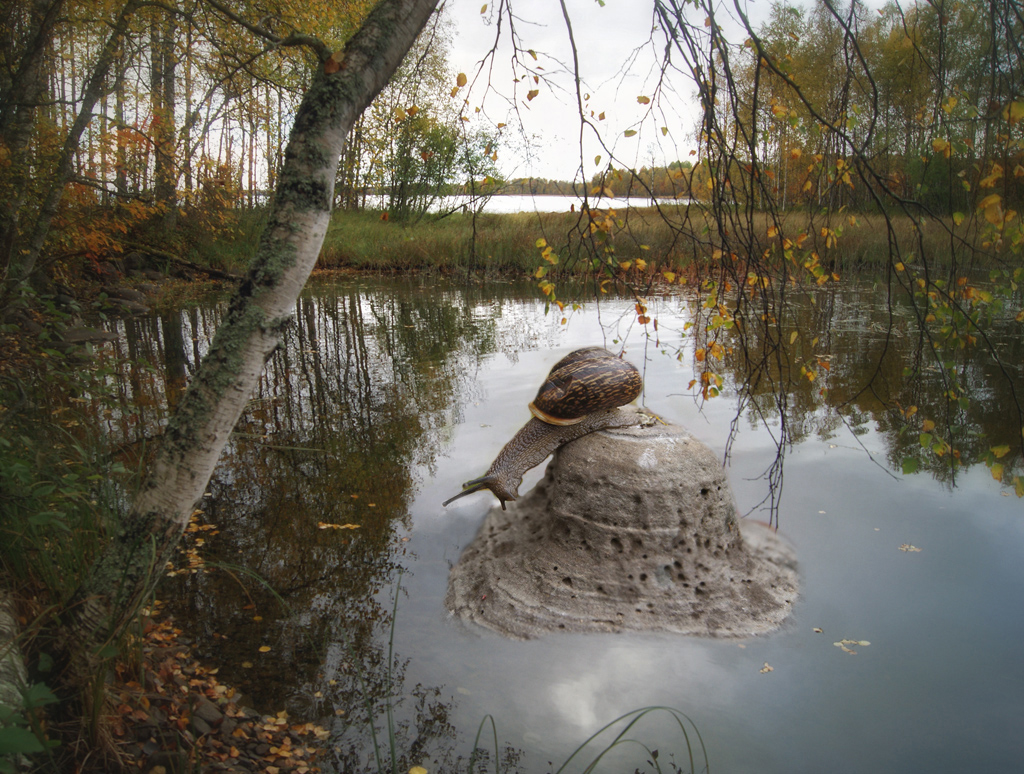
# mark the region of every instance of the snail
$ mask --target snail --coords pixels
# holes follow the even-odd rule
[[[560,446],[594,431],[637,424],[637,417],[617,408],[635,401],[642,389],[642,378],[635,366],[599,346],[575,350],[554,365],[529,408],[533,416],[501,450],[484,476],[465,483],[462,492],[444,502],[443,507],[459,498],[486,488],[498,498],[504,511],[506,501],[516,501],[524,473],[542,462]]]

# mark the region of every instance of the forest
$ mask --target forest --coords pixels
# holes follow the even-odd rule
[[[150,246],[188,256],[236,219],[238,211],[265,207],[278,179],[290,125],[309,80],[313,53],[297,30],[315,29],[323,45],[334,46],[352,34],[370,7],[369,2],[264,9],[268,26],[249,24],[226,4],[196,0],[167,7],[136,3],[9,2],[1,21],[5,44],[0,55],[0,145],[4,153],[0,187],[7,206],[0,217],[0,262],[8,292],[14,278],[51,275]],[[717,193],[712,178],[723,177],[737,203],[750,196],[755,207],[871,210],[879,199],[914,202],[932,214],[963,217],[988,194],[999,193],[1003,209],[1019,206],[1023,173],[1012,138],[1020,107],[1005,97],[1019,65],[1012,35],[1002,38],[986,3],[885,5],[876,12],[856,6],[846,30],[824,1],[807,7],[775,2],[768,17],[729,62],[730,109],[720,111],[722,140],[746,146],[729,159],[727,169],[703,150],[682,161],[636,169],[610,164],[601,179],[618,195],[687,198],[707,202]],[[448,64],[452,23],[441,16],[421,35],[405,64],[348,134],[338,169],[334,198],[338,209],[382,208],[398,221],[423,214],[436,196],[450,192],[570,194],[573,182],[502,178],[498,152],[516,153],[509,126],[488,124],[460,100],[456,76]],[[763,195],[740,180],[756,172],[768,183]],[[856,34],[856,52],[846,43]]]
[[[1024,225],[1024,14],[1015,0],[890,2],[873,9],[858,1],[774,2],[763,23],[715,0],[653,0],[649,43],[660,65],[629,105],[647,112],[618,137],[642,136],[659,150],[641,165],[619,153],[580,89],[570,96],[582,130],[602,145],[602,171],[566,180],[516,176],[529,140],[481,107],[489,94],[489,59],[468,75],[451,66],[452,19],[435,0],[352,0],[298,4],[280,0],[9,0],[0,11],[0,752],[0,770],[108,770],[115,681],[145,670],[128,656],[144,636],[174,637],[150,619],[148,603],[252,394],[291,323],[297,298],[314,268],[355,269],[354,235],[385,258],[375,271],[418,270],[482,281],[498,276],[526,280],[550,310],[569,316],[585,294],[619,293],[630,299],[637,329],[657,341],[656,296],[692,292],[693,377],[688,386],[696,401],[716,398],[736,371],[738,410],[776,415],[775,461],[767,466],[771,520],[776,519],[784,456],[798,430],[787,423],[787,408],[832,369],[826,340],[804,341],[792,293],[840,287],[847,271],[869,270],[889,308],[886,336],[900,339],[901,369],[880,363],[896,347],[877,347],[878,366],[862,383],[843,385],[850,403],[877,396],[910,441],[902,472],[936,467],[952,478],[963,463],[978,462],[1008,494],[1024,498],[1024,404],[1020,397],[1020,364],[999,347],[1024,323]],[[89,357],[107,340],[92,327],[84,344],[69,335],[131,311],[131,296],[109,303],[139,268],[162,281],[176,274],[160,312],[209,288],[197,279],[223,280],[233,294],[158,440],[128,469],[112,458],[101,424],[122,410],[112,374]],[[450,195],[583,195],[587,203],[556,220],[433,212],[436,199]],[[511,0],[479,9],[510,42],[520,108],[547,94],[551,78]],[[984,372],[1006,389],[1006,442],[981,438],[970,418],[980,370],[968,360],[979,351],[992,359]],[[683,97],[700,108],[684,139],[672,138],[664,116]],[[556,60],[579,87],[578,41],[564,7],[569,44]],[[924,417],[913,391],[925,378],[940,388],[943,405]],[[600,202],[611,196],[641,200],[648,208],[614,212]],[[458,234],[449,242],[416,241],[440,223]],[[175,676],[217,690],[213,672]]]

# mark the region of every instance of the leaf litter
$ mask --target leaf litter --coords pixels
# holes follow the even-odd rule
[[[239,703],[242,694],[216,680],[217,669],[204,666],[193,658],[186,639],[170,619],[157,621],[147,616],[138,646],[142,664],[118,663],[115,669],[117,679],[109,694],[114,709],[109,718],[115,748],[122,759],[146,771],[171,758],[187,757],[195,770],[263,772],[267,774],[311,774],[322,771],[317,762],[330,732],[312,723],[292,723],[286,711],[267,716]]]

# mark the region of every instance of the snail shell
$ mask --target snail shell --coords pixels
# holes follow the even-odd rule
[[[642,380],[635,366],[602,348],[592,347],[570,353],[554,366],[529,407],[533,415],[547,424],[566,425],[578,423],[587,415],[606,409],[615,408],[633,402],[642,392]]]
[[[642,380],[636,367],[603,348],[592,347],[574,351],[555,364],[530,407],[533,417],[502,449],[484,476],[465,483],[463,491],[443,503],[444,507],[461,497],[486,488],[497,496],[504,510],[506,501],[516,501],[523,474],[542,462],[560,446],[596,430],[637,424],[637,416],[622,412],[618,408],[635,400],[642,392]]]

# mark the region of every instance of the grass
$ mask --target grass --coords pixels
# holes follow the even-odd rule
[[[318,268],[390,273],[432,271],[450,274],[476,272],[502,276],[532,275],[543,264],[541,239],[552,248],[560,268],[589,266],[592,254],[602,256],[617,264],[639,260],[676,272],[709,259],[726,234],[733,252],[738,244],[758,253],[783,239],[808,235],[802,247],[819,254],[822,264],[839,271],[878,270],[890,262],[890,245],[896,245],[902,263],[919,262],[924,255],[933,266],[948,266],[955,260],[963,262],[978,229],[970,222],[955,228],[950,217],[913,220],[908,216],[819,211],[793,210],[780,213],[776,224],[767,213],[728,208],[715,213],[701,205],[665,204],[661,206],[598,212],[595,219],[608,236],[598,230],[591,233],[588,218],[579,212],[497,214],[429,216],[410,224],[387,220],[380,211],[335,211],[320,254]],[[266,220],[267,209],[233,211],[233,220],[189,257],[199,264],[241,273],[253,255]],[[958,244],[951,233],[967,241]]]
[[[693,262],[707,259],[722,242],[712,213],[698,206],[674,205],[660,208],[639,208],[616,212],[606,224],[612,237],[607,240],[585,238],[587,222],[579,213],[482,214],[476,217],[458,214],[441,219],[426,218],[415,224],[401,224],[383,220],[377,212],[337,212],[332,219],[321,254],[319,268],[395,272],[430,269],[445,272],[480,270],[501,274],[532,274],[543,262],[537,240],[542,239],[558,254],[560,266],[571,265],[591,247],[617,263],[641,260],[678,271]],[[900,248],[900,260],[908,263],[925,255],[935,265],[948,265],[954,257],[952,231],[971,239],[969,229],[955,229],[949,219],[927,220],[917,223],[905,216],[884,217],[878,214],[832,214],[791,211],[780,215],[779,237],[797,238],[802,233],[809,235],[804,247],[818,253],[825,264],[840,270],[879,269],[889,262],[890,240]],[[768,235],[774,224],[766,213],[745,214],[734,210],[727,213],[723,228],[741,243],[746,243],[745,232],[761,250],[773,241]],[[615,252],[604,253],[609,244]]]

